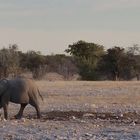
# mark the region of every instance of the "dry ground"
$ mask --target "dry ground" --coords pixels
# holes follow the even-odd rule
[[[38,86],[44,99],[44,101],[40,103],[42,115],[43,116],[41,120],[36,120],[35,117],[36,117],[35,110],[29,105],[25,110],[24,115],[25,119],[20,120],[16,121],[13,117],[19,109],[19,106],[14,104],[10,104],[9,109],[10,116],[10,120],[6,121],[1,121],[0,128],[0,139],[29,139],[27,140],[36,139],[51,139],[53,140],[58,139],[82,140],[93,139],[97,140],[112,139],[140,139],[140,82],[135,81],[127,82],[128,81],[116,82],[107,81],[99,82],[75,81],[35,81]]]

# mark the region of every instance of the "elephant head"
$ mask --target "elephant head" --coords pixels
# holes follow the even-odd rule
[[[8,89],[8,80],[7,79],[4,79],[0,80],[0,98],[2,96],[4,92]]]

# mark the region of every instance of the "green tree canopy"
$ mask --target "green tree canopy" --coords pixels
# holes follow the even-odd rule
[[[122,79],[124,78],[126,79],[130,77],[131,66],[131,62],[124,48],[123,48],[116,46],[115,47],[108,49],[106,53],[103,57],[101,65],[102,71],[103,71],[105,75],[106,74],[113,80],[118,80],[122,78]]]
[[[99,61],[101,57],[104,53],[104,47],[101,45],[96,44],[92,43],[90,43],[83,41],[79,41],[75,43],[72,43],[74,44],[68,46],[68,49],[64,50],[68,53],[74,57],[77,62],[77,65],[79,69],[79,73],[83,80],[97,80],[97,76],[98,76],[96,73],[96,69]]]
[[[136,76],[138,81],[140,78],[140,46],[138,44],[134,44],[132,47],[128,47],[127,52],[127,54],[129,58],[129,64],[130,64],[132,68],[131,72],[132,70],[131,74],[133,78],[134,77]],[[130,63],[131,61],[131,65]]]

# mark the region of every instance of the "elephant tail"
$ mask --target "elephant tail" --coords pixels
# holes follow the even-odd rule
[[[42,100],[43,101],[44,100],[38,88],[38,93],[40,97]]]

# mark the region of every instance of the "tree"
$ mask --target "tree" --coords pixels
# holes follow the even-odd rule
[[[15,44],[11,45],[10,44],[8,48],[2,48],[0,51],[0,77],[8,77],[9,74],[17,75],[17,74],[19,70],[19,55],[18,46]]]
[[[45,56],[41,55],[41,53],[39,52],[31,51],[26,52],[28,53],[23,53],[21,54],[20,65],[22,68],[23,69],[28,69],[33,73],[33,77],[36,78],[42,78],[40,77],[44,75],[44,72],[47,72],[43,69],[46,69],[46,61]]]
[[[72,43],[74,44],[68,46],[68,47],[69,48],[64,51],[71,54],[69,55],[72,55],[75,59],[77,63],[77,65],[79,69],[79,73],[82,78],[82,80],[97,80],[98,78],[97,71],[96,71],[98,64],[99,61],[101,57],[104,53],[104,47],[101,45],[96,44],[92,43],[90,43],[83,41],[79,41],[75,43]]]
[[[132,69],[132,77],[136,76],[138,81],[140,78],[140,46],[138,44],[134,44],[133,46],[128,48],[127,50],[127,54],[131,63]]]
[[[101,63],[100,61],[100,70],[101,68],[103,73],[104,71],[104,74],[109,75],[107,76],[113,80],[126,79],[130,78],[131,61],[130,60],[126,52],[125,53],[125,49],[117,46],[114,47],[109,49],[108,49],[105,55],[103,56],[102,61]]]
[[[48,67],[48,71],[51,72],[55,72],[60,74],[63,75],[66,80],[70,79],[73,75],[77,73],[77,68],[73,60],[73,57],[64,55],[65,54],[57,54],[55,55],[50,55],[46,56],[46,60]]]
[[[131,56],[140,55],[140,46],[138,44],[134,44],[132,47],[128,47],[127,49],[127,53]]]

